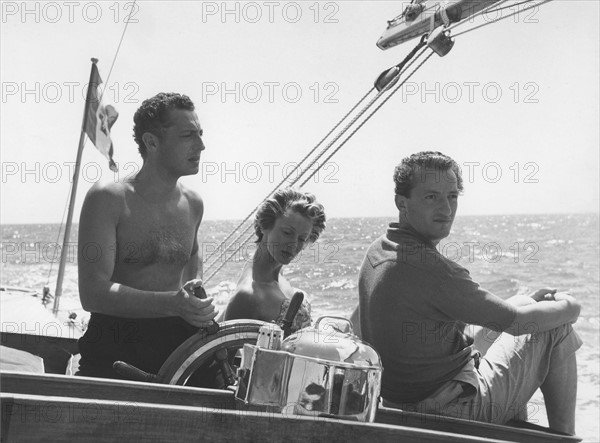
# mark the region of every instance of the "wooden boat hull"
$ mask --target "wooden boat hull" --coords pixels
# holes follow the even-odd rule
[[[73,377],[63,375],[5,372],[0,374],[2,413],[2,442],[33,441],[75,441],[149,441],[262,441],[363,441],[484,442],[511,441],[527,443],[578,442],[579,438],[530,429],[517,429],[510,427],[407,412],[388,408],[378,408],[375,423],[360,423],[327,418],[301,417],[275,413],[264,408],[250,407],[236,400],[231,391],[93,378]]]
[[[33,373],[0,371],[0,401],[2,409],[2,442],[71,441],[253,441],[335,441],[464,442],[493,442],[508,441],[528,443],[579,442],[580,438],[552,433],[544,428],[523,429],[424,414],[419,414],[381,407],[377,410],[375,423],[362,423],[329,418],[292,416],[275,412],[265,407],[250,406],[235,399],[233,391],[108,379],[78,377],[63,375],[71,357],[78,353],[77,340],[71,336],[48,336],[2,331],[0,345],[43,357],[46,373]]]
[[[28,395],[2,393],[1,397],[2,403],[2,442],[60,442],[149,441],[206,442],[227,441],[244,442],[267,441],[304,442],[392,441],[401,442],[472,442],[495,443],[507,441],[390,425],[352,422],[326,418],[287,416],[270,413],[144,403],[137,403],[109,400],[85,400],[77,398]]]

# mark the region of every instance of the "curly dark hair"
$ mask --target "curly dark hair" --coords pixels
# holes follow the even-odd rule
[[[134,118],[133,137],[137,144],[140,155],[145,159],[147,154],[147,149],[142,139],[144,133],[149,132],[160,138],[163,130],[169,126],[168,113],[171,109],[195,110],[194,104],[188,96],[177,93],[160,93],[146,100],[145,100],[136,112]]]
[[[312,221],[312,229],[308,239],[309,242],[315,242],[325,228],[326,224],[326,217],[323,205],[317,202],[314,195],[306,192],[302,192],[293,188],[285,188],[279,190],[270,198],[265,201],[259,208],[255,218],[254,226],[257,237],[256,243],[260,242],[263,236],[262,230],[272,228],[279,217],[285,214],[286,210],[292,210]]]
[[[451,170],[454,172],[457,178],[457,187],[459,192],[463,192],[463,181],[460,166],[450,157],[436,151],[424,151],[412,155],[403,159],[400,164],[395,167],[393,178],[395,185],[395,194],[410,198],[410,192],[414,186],[414,180],[415,176],[419,171],[426,170],[446,171]]]

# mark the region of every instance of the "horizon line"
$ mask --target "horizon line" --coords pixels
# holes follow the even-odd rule
[[[457,214],[455,218],[470,217],[488,217],[511,216],[554,216],[587,215],[598,216],[600,215],[600,211],[591,212],[550,212],[528,213],[493,214]],[[352,216],[332,217],[328,217],[328,221],[343,219],[364,219],[387,218],[392,218],[397,217],[397,214],[389,214],[387,215]],[[17,225],[43,225],[62,224],[62,222],[55,221],[53,222],[6,222],[0,221],[0,226]],[[201,221],[204,222],[218,222],[227,221],[238,222],[242,220],[241,218],[237,219],[233,218],[206,218]],[[78,225],[78,222],[73,222],[72,225]]]

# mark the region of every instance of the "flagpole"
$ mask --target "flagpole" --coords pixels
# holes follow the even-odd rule
[[[91,58],[92,65],[86,98],[79,142],[73,178],[67,217],[61,253],[54,299],[53,312],[56,315],[59,309],[60,298],[62,294],[62,287],[67,255],[68,255],[70,234],[77,190],[82,154],[85,141],[85,125],[90,104],[94,90],[99,85],[92,85],[94,78],[94,68],[99,59]]]

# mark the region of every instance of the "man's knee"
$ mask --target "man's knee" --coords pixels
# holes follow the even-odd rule
[[[525,337],[525,343],[522,343],[523,349],[529,349],[532,355],[539,355],[540,362],[547,360],[550,366],[562,365],[562,363],[574,357],[575,353],[582,346],[582,340],[573,328],[571,324],[564,324],[553,329],[543,332],[530,334]]]
[[[528,326],[529,330],[528,334],[521,336],[523,338],[528,342],[533,343],[539,342],[550,343],[553,347],[558,345],[565,341],[575,343],[573,344],[579,343],[578,348],[581,344],[581,340],[573,328],[571,324],[564,324],[549,330],[541,332],[538,331],[536,325],[533,324]]]
[[[568,357],[576,352],[580,348],[583,343],[578,333],[574,329],[571,324],[564,324],[550,331],[553,335],[554,341],[554,348],[558,349],[566,357]]]
[[[537,337],[541,340],[543,338],[549,341],[552,347],[562,346],[573,347],[575,351],[581,346],[582,342],[579,336],[572,326],[571,324],[564,324],[553,329],[540,333],[531,334],[533,340]]]

